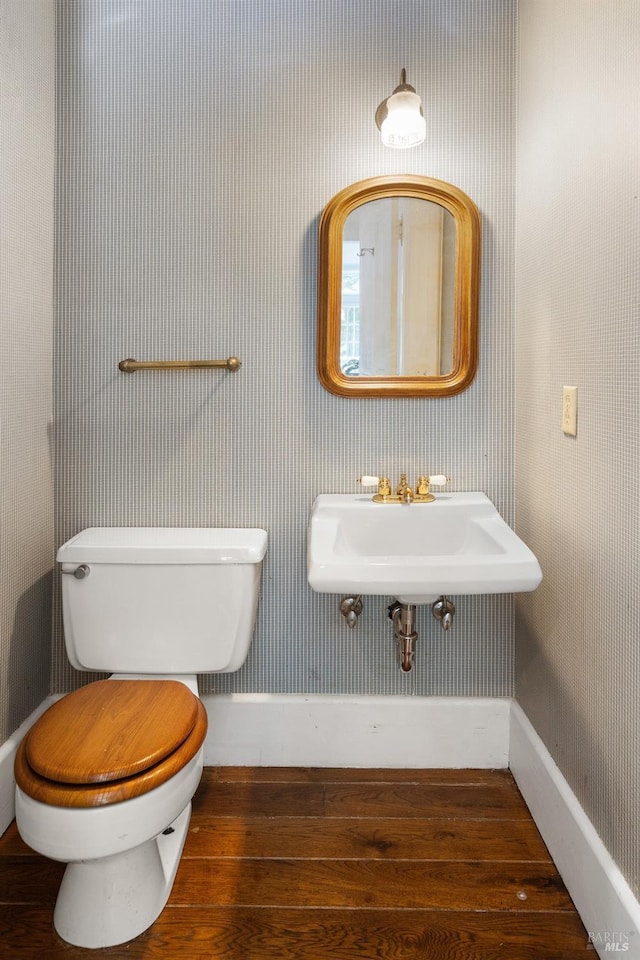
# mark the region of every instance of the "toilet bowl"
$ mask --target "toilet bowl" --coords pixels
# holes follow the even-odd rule
[[[110,637],[109,658],[115,663],[130,663],[132,642],[139,646],[133,659],[156,667],[147,675],[115,674],[109,679],[89,683],[53,704],[26,734],[16,756],[16,823],[24,841],[42,855],[67,863],[54,912],[54,925],[61,938],[74,945],[92,948],[112,946],[136,937],[156,920],[169,897],[188,830],[192,799],[201,777],[207,712],[198,697],[196,674],[173,674],[166,664],[201,662],[204,655],[217,671],[246,658],[254,623],[259,585],[259,569],[266,546],[265,531],[233,531],[231,539],[221,530],[167,533],[163,551],[158,552],[158,530],[150,535],[155,551],[139,550],[145,531],[123,528],[117,538],[124,551],[104,555],[104,542],[114,538],[112,530],[102,538],[94,528],[70,542],[85,558],[82,575],[67,587],[68,578],[63,578],[66,648],[73,637],[72,657],[86,670],[87,651],[97,644],[102,659],[105,629]],[[174,581],[189,567],[199,581],[197,610],[184,611],[180,589],[167,597],[166,564],[176,567]],[[174,603],[182,613],[183,633],[170,644],[166,643],[166,618]],[[244,608],[233,613],[229,585],[240,579],[246,592]],[[96,626],[91,637],[79,637],[75,610],[81,609],[80,634],[87,633],[92,598],[96,603]],[[108,626],[110,601],[117,604],[118,631]],[[123,631],[120,604],[124,599],[131,628]],[[121,575],[109,567],[127,565],[128,597]],[[154,580],[161,584],[153,607],[147,607]],[[237,548],[240,533],[248,535],[245,549]],[[64,546],[57,555],[65,564],[69,551]],[[81,589],[91,580],[92,597]],[[203,617],[212,618],[207,630],[203,628]],[[102,545],[94,552],[88,541]],[[204,642],[215,649],[203,653]],[[139,610],[136,594],[144,599]],[[236,567],[229,580],[229,564]]]
[[[91,683],[53,705],[31,729],[20,745],[16,760],[16,813],[24,841],[35,850],[50,858],[68,863],[56,904],[53,923],[61,937],[71,943],[87,947],[100,947],[132,939],[155,920],[168,900],[186,836],[192,800],[202,773],[202,746],[207,729],[206,710],[184,684],[161,680],[121,680]],[[193,703],[193,710],[183,712],[183,696],[172,715],[183,720],[179,733],[188,725],[192,728],[176,747],[172,727],[162,723],[160,708],[169,706],[176,691],[179,687]],[[140,715],[149,734],[151,721],[156,723],[155,754],[169,752],[159,761],[132,724]],[[157,698],[158,709],[139,714],[139,707],[149,703],[148,691],[152,685],[165,695]],[[116,712],[108,710],[108,696],[112,688]],[[42,775],[43,766],[51,776]]]

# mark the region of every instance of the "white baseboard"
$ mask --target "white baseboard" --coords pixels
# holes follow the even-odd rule
[[[520,706],[514,702],[511,713],[510,767],[514,777],[599,955],[623,954],[630,960],[640,960],[640,905],[548,751]]]
[[[380,767],[505,768],[508,764],[509,720],[510,700],[503,698],[480,698],[366,697],[310,695],[232,694],[203,696],[209,720],[204,759],[205,765]],[[17,748],[29,728],[59,696],[51,696],[46,699],[0,747],[0,836],[15,816],[15,785],[13,769]]]
[[[15,794],[14,761],[19,744],[29,729],[33,724],[58,697],[50,696],[43,701],[9,738],[0,747],[0,835],[2,835],[11,823],[15,815]]]
[[[209,719],[209,731],[205,745],[205,765],[427,768],[507,768],[510,699],[388,696],[232,694],[203,696]]]

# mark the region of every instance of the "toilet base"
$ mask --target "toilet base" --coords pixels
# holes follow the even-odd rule
[[[191,802],[170,825],[173,832],[163,834],[131,850],[98,860],[69,863],[66,868],[57,899],[54,914],[54,926],[60,937],[70,944],[86,948],[99,948],[117,945],[133,939],[151,926],[163,910],[171,891],[185,842],[191,815]]]

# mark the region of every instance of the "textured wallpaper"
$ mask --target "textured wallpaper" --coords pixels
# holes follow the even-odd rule
[[[640,894],[640,848],[638,844],[638,811],[640,807],[640,581],[638,468],[640,453],[638,370],[640,366],[640,145],[638,122],[640,111],[640,7],[635,0],[566,0],[521,0],[517,278],[518,282],[517,468],[516,475],[518,528],[539,557],[546,577],[538,592],[518,599],[517,696],[635,893]],[[563,384],[578,387],[577,437],[565,437],[560,429]]]
[[[257,627],[248,662],[238,674],[205,679],[203,692],[231,691],[511,695],[513,678],[512,604],[507,596],[459,600],[455,626],[446,636],[429,612],[420,611],[416,674],[406,677],[397,667],[385,597],[368,600],[359,627],[351,633],[338,612],[339,596],[316,595],[307,586],[305,562],[306,527],[312,500],[320,492],[354,492],[361,473],[446,472],[454,490],[482,490],[512,520],[514,347],[513,232],[515,5],[509,0],[219,0],[96,0],[86,3],[58,3],[58,108],[56,406],[56,543],[90,525],[258,525],[270,534]],[[452,182],[472,196],[483,219],[480,368],[472,388],[455,398],[354,401],[325,393],[315,375],[317,227],[322,208],[337,191],[362,177],[414,172]],[[402,66],[424,99],[428,141],[416,150],[398,152],[382,148],[373,118],[376,107],[398,82]],[[233,353],[244,363],[238,374],[202,372],[118,373],[119,359],[223,358]],[[65,690],[78,682],[65,657],[58,621],[53,648],[54,690]]]
[[[0,511],[0,744],[48,694],[50,663],[51,572],[53,564],[53,480],[51,460],[52,376],[52,319],[55,35],[53,0],[0,0],[0,101],[1,105],[0,186]]]

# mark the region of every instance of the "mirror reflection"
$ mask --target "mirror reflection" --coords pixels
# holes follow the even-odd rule
[[[439,204],[416,197],[396,196],[372,200],[354,209],[346,218],[343,230],[340,341],[340,369],[347,377],[436,376],[450,373],[453,365],[453,298],[455,267],[455,222],[451,213]]]

